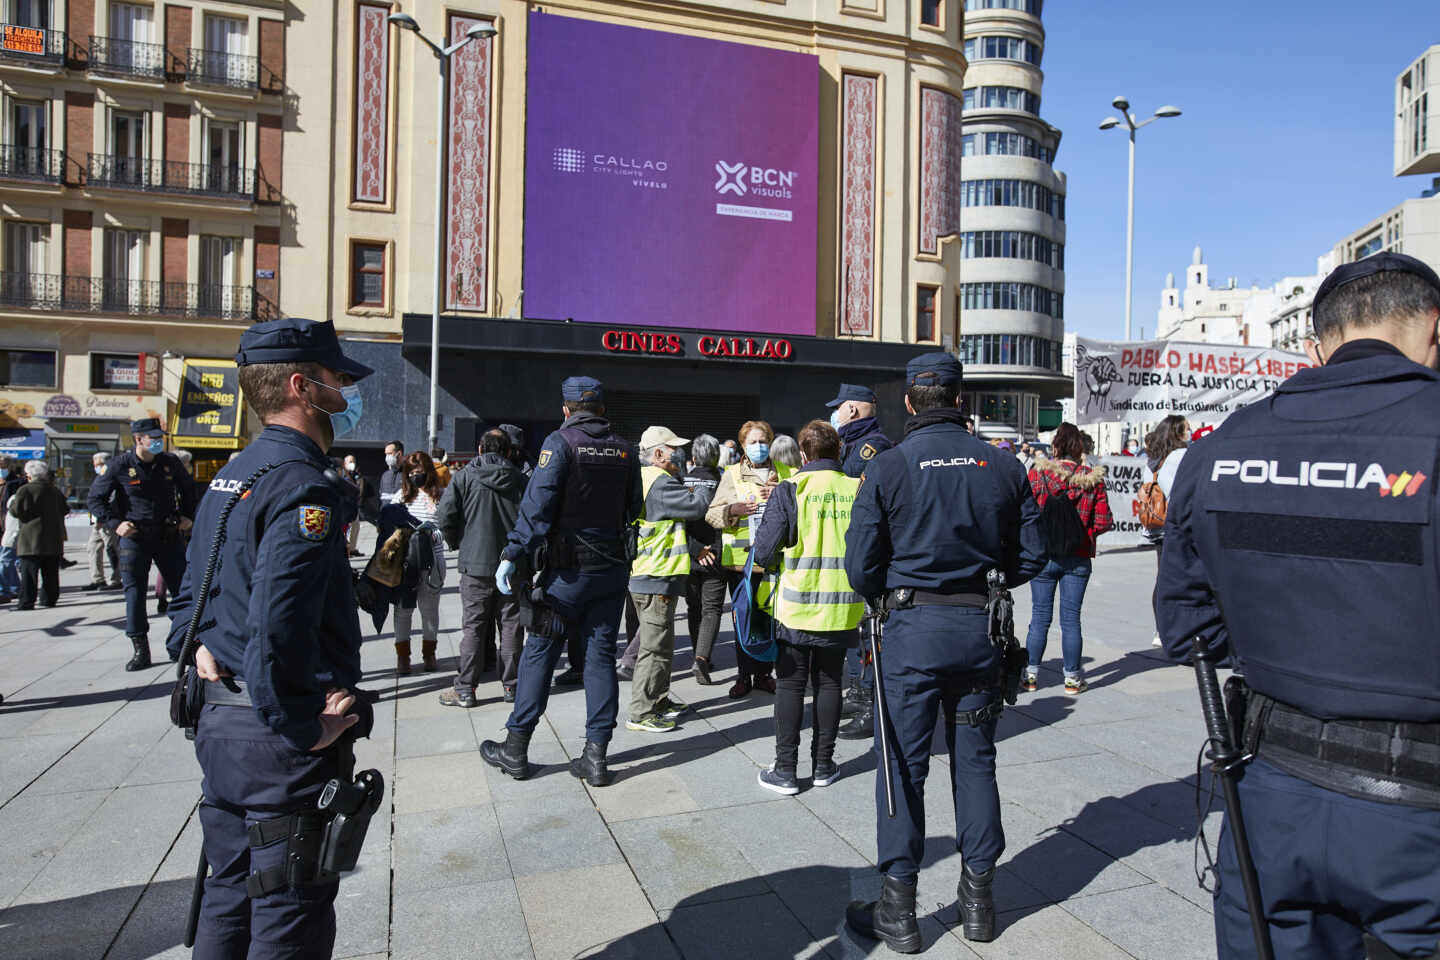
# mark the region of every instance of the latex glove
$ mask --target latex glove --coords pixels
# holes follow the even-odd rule
[[[507,559],[502,559],[496,570],[495,578],[499,592],[507,596],[512,595],[511,577],[515,568],[514,563]]]

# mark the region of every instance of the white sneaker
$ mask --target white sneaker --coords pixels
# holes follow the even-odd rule
[[[1154,648],[1160,648],[1164,645],[1161,638],[1157,633],[1152,640],[1151,646]]]

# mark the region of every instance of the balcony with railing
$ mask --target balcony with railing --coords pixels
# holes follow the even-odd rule
[[[5,23],[0,25],[0,61],[33,65],[46,65],[57,66],[63,64],[67,58],[68,40],[65,32],[37,27]]]
[[[0,179],[29,181],[47,183],[60,183],[63,179],[65,156],[64,151],[0,143]]]
[[[234,199],[252,199],[254,195],[254,170],[232,166],[197,164],[180,161],[164,161],[124,156],[92,153],[88,155],[87,180],[90,186],[164,193]]]
[[[169,56],[163,44],[111,39],[91,35],[89,39],[88,67],[92,72],[150,80],[165,81],[168,71]]]
[[[202,318],[251,322],[258,317],[254,289],[248,286],[126,280],[107,278],[4,272],[0,276],[0,309],[119,314],[142,316]]]
[[[253,90],[258,86],[259,68],[258,57],[211,50],[188,48],[186,80],[191,83]]]

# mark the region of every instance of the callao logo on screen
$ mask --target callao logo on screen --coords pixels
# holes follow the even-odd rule
[[[627,178],[634,187],[653,189],[668,189],[668,181],[664,176],[669,168],[669,163],[663,159],[594,152],[572,146],[554,148],[552,155],[552,166],[561,173],[611,175]]]
[[[715,170],[719,178],[714,186],[718,194],[732,193],[738,197],[752,196],[780,199],[793,199],[792,190],[797,172],[740,163],[728,163],[724,161],[716,161]]]

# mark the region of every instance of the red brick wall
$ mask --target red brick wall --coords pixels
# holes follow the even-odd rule
[[[188,281],[188,220],[181,218],[163,218],[162,223],[162,249],[161,280],[166,283],[184,283]]]
[[[166,161],[189,162],[190,108],[188,104],[166,103],[164,107],[164,154],[162,158]]]
[[[280,203],[282,196],[282,172],[283,152],[282,115],[260,114],[258,118],[257,200],[262,203]]]
[[[262,92],[282,92],[284,88],[285,64],[284,37],[284,21],[260,18],[259,22],[259,87]]]
[[[92,213],[88,211],[64,210],[63,215],[63,245],[64,263],[63,268],[65,276],[86,277],[91,276],[91,243]]]
[[[69,53],[74,54],[82,63],[88,59],[89,36],[98,33],[95,29],[95,0],[68,0],[68,23],[67,28],[70,45]]]
[[[82,185],[85,181],[85,171],[89,154],[93,149],[93,125],[94,93],[81,91],[67,91],[65,95],[66,125],[66,140],[68,159],[66,166],[66,181]]]
[[[165,44],[169,60],[166,68],[182,77],[186,74],[188,60],[188,49],[191,45],[193,12],[189,7],[167,5],[165,9]],[[93,0],[84,0],[92,4]]]
[[[261,319],[278,315],[280,272],[279,268],[280,232],[278,227],[257,225],[254,232],[255,242],[255,268],[257,275],[255,282],[257,316]],[[261,271],[274,271],[274,279],[262,279],[258,276]]]

